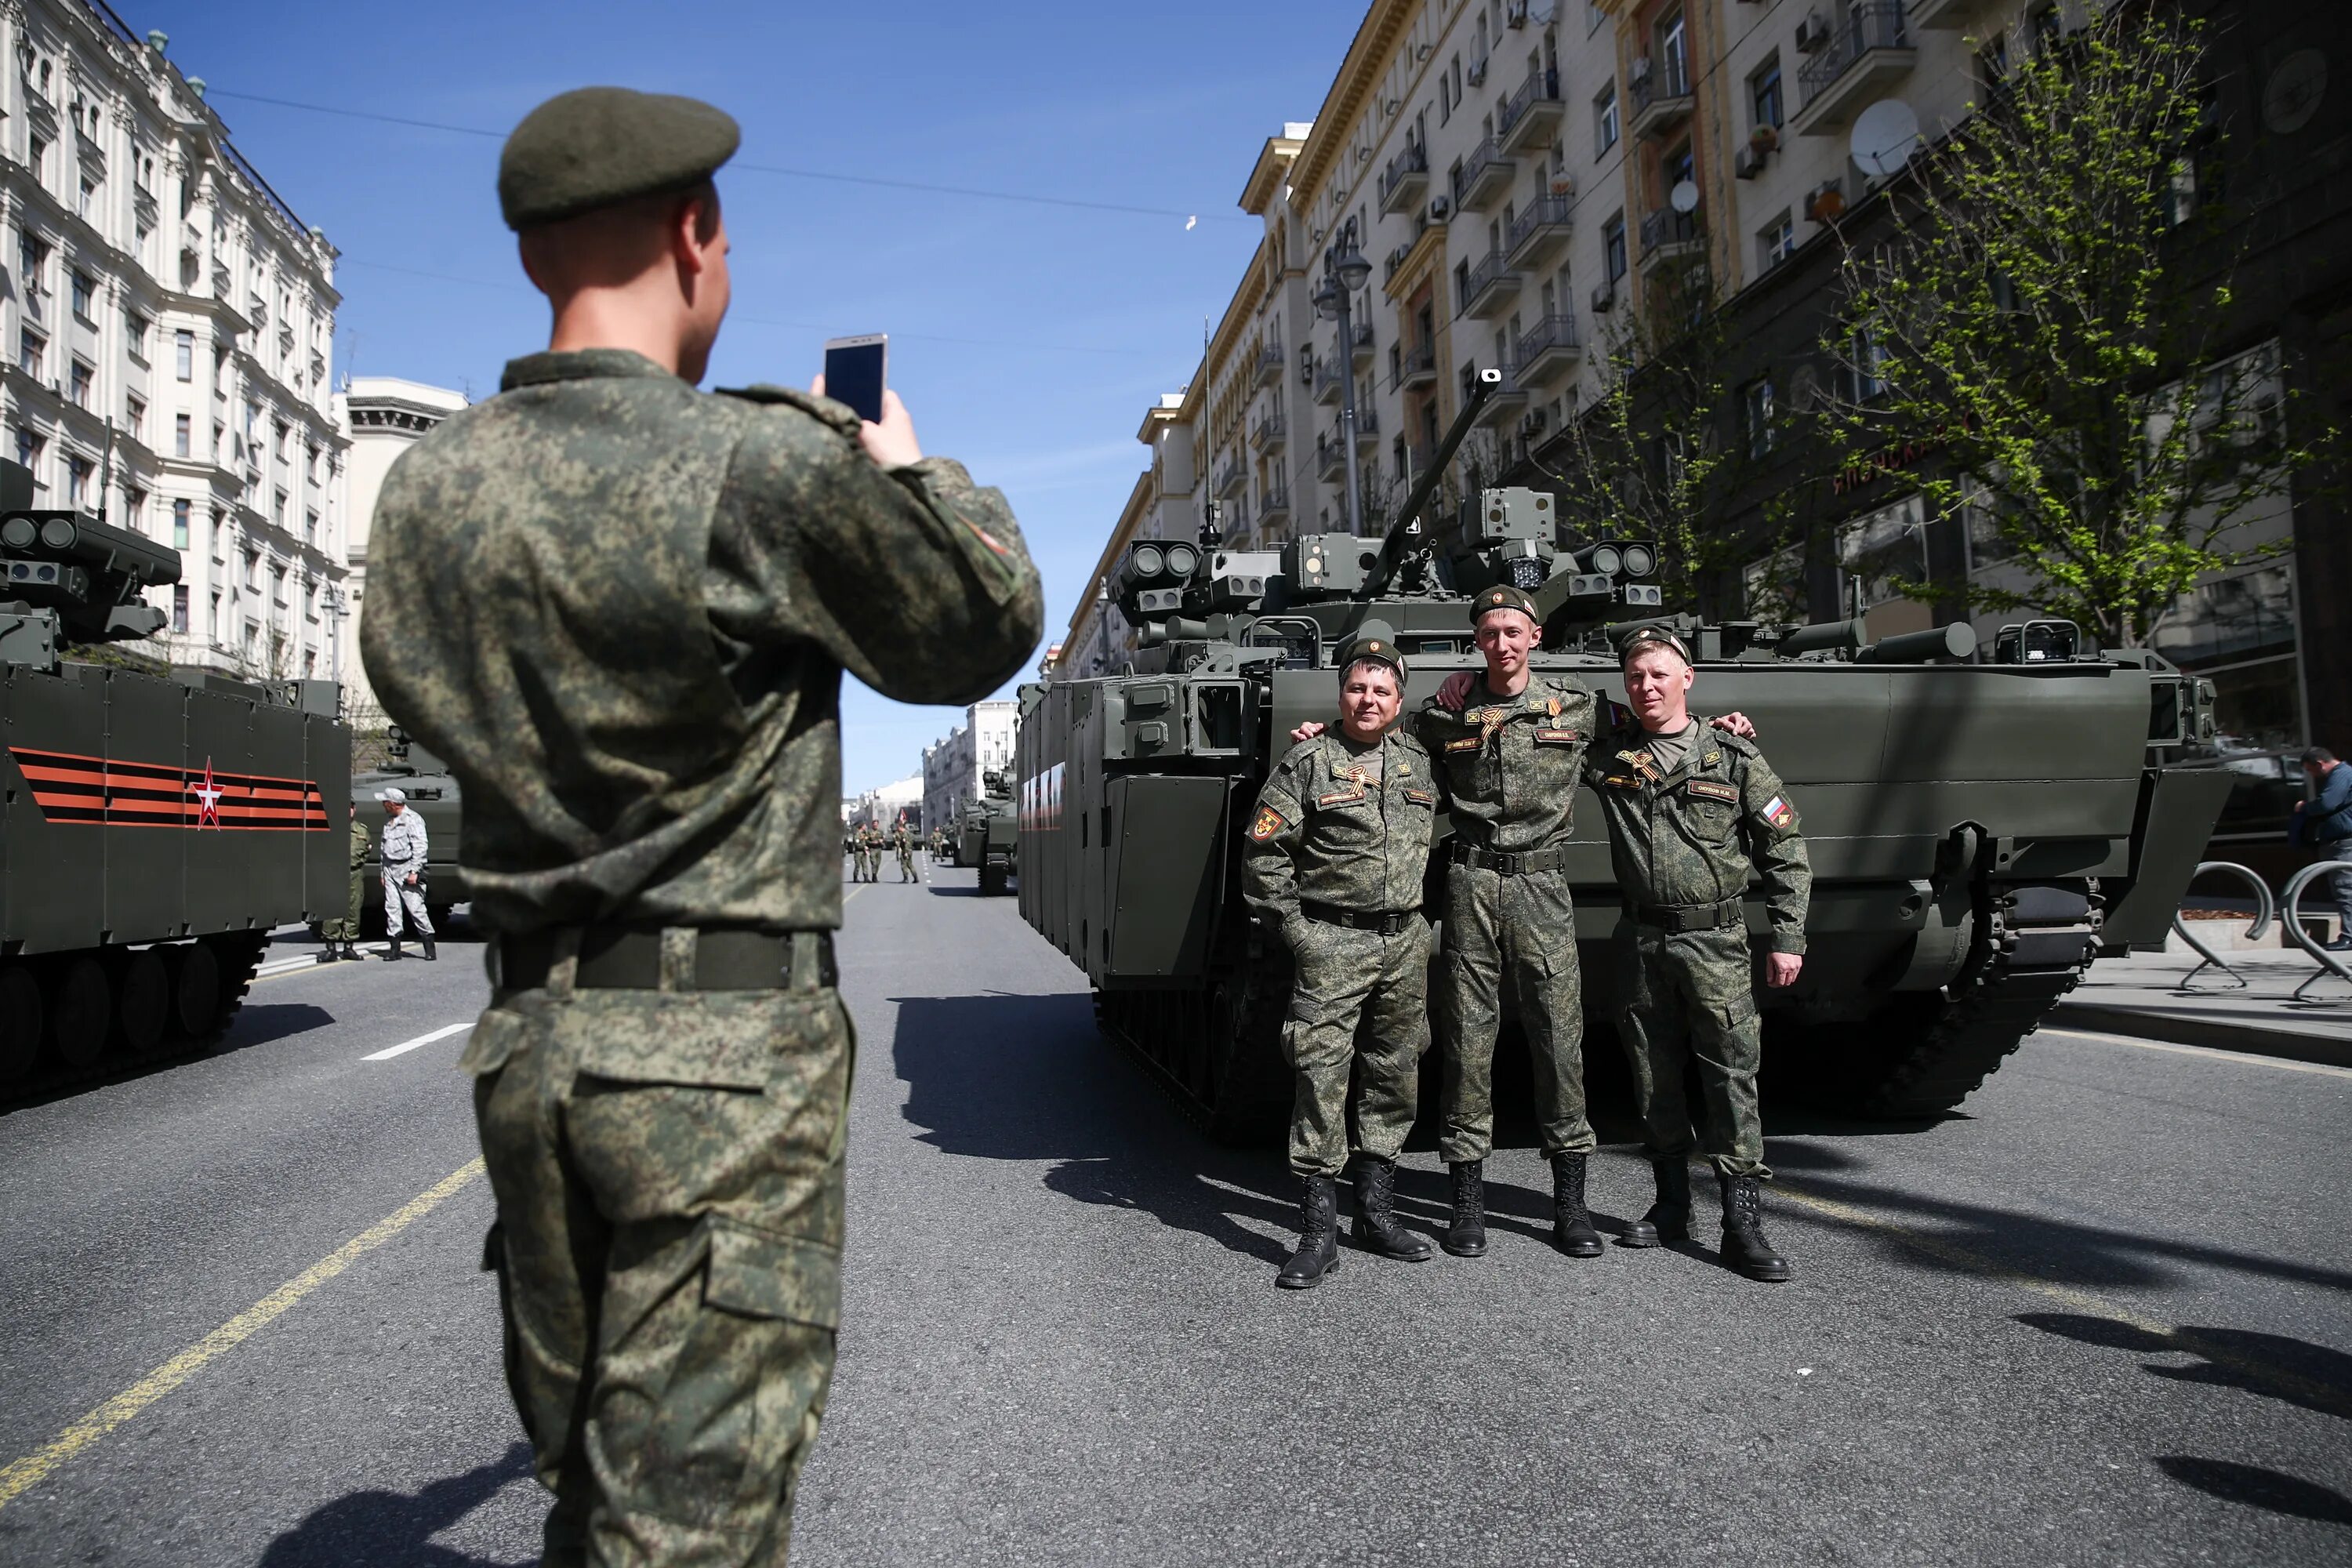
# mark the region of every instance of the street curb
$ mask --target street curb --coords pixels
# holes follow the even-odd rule
[[[2135,1009],[2103,1006],[2090,1004],[2060,1003],[2045,1019],[2054,1028],[2072,1027],[2335,1067],[2352,1068],[2352,1040],[2304,1032]]]

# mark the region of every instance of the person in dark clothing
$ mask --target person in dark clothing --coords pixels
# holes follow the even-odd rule
[[[2295,805],[2294,838],[2321,849],[2327,858],[2352,864],[2352,772],[2330,750],[2314,746],[2304,752],[2300,763],[2312,785],[2312,797]],[[2339,914],[2338,935],[2326,945],[2330,951],[2352,951],[2352,869],[2327,878]]]

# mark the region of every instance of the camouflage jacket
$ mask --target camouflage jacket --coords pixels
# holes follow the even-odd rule
[[[1494,698],[1481,684],[1472,689],[1470,704],[1455,714],[1430,700],[1413,716],[1414,733],[1435,760],[1447,792],[1454,833],[1471,846],[1503,852],[1530,851],[1565,844],[1570,837],[1574,802],[1587,747],[1595,731],[1596,700],[1591,689],[1572,675],[1535,673],[1518,698]]]
[[[354,872],[362,869],[373,856],[373,843],[365,824],[354,818],[350,824],[349,845],[350,867]]]
[[[1753,742],[1702,726],[1680,766],[1662,772],[1648,759],[1646,733],[1627,723],[1600,736],[1586,763],[1586,779],[1595,790],[1608,824],[1613,869],[1629,905],[1694,906],[1723,903],[1744,896],[1752,868],[1761,876],[1775,952],[1802,954],[1811,877],[1799,818],[1783,784]]]
[[[856,416],[844,405],[782,388],[707,395],[638,354],[604,349],[527,356],[508,365],[500,395],[453,416],[403,455],[386,476],[376,516],[362,656],[386,712],[451,765],[466,794],[464,867],[477,917],[498,931],[594,921],[814,928],[838,925],[839,685],[844,668],[896,700],[958,704],[980,700],[1024,664],[1043,628],[1039,579],[1004,500],[940,458],[885,472],[858,448]]]
[[[411,806],[386,819],[378,842],[378,852],[383,865],[388,869],[398,871],[422,871],[428,859],[429,836],[422,817]]]
[[[1419,908],[1433,818],[1442,798],[1426,751],[1400,727],[1391,729],[1381,742],[1377,781],[1335,729],[1296,745],[1271,773],[1259,795],[1244,862],[1244,893],[1249,904],[1279,931],[1299,916],[1302,900],[1368,913],[1396,912]]]

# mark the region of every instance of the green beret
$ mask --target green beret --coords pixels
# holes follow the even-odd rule
[[[1400,691],[1409,672],[1405,658],[1391,638],[1381,636],[1360,637],[1343,650],[1339,666],[1343,682],[1348,668],[1357,662],[1366,660],[1386,664],[1392,668],[1397,675]]]
[[[1523,591],[1507,584],[1497,584],[1481,592],[1472,602],[1470,619],[1474,627],[1484,614],[1497,608],[1517,610],[1540,626],[1542,618],[1538,614],[1532,599]]]
[[[648,94],[616,87],[590,87],[562,93],[533,109],[511,132],[501,152],[497,184],[504,220],[514,230],[562,220],[632,198],[693,187],[731,158],[740,142],[740,127],[730,115],[704,102],[680,96]]]
[[[1634,628],[1625,636],[1620,646],[1621,667],[1639,652],[1652,647],[1664,647],[1676,655],[1687,665],[1694,663],[1686,645],[1673,632],[1664,626],[1654,625],[1644,625]]]

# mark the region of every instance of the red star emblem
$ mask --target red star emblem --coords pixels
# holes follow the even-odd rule
[[[197,796],[199,806],[199,827],[209,825],[218,829],[221,826],[218,805],[226,792],[215,784],[212,763],[208,756],[202,785],[191,783],[185,787]]]

